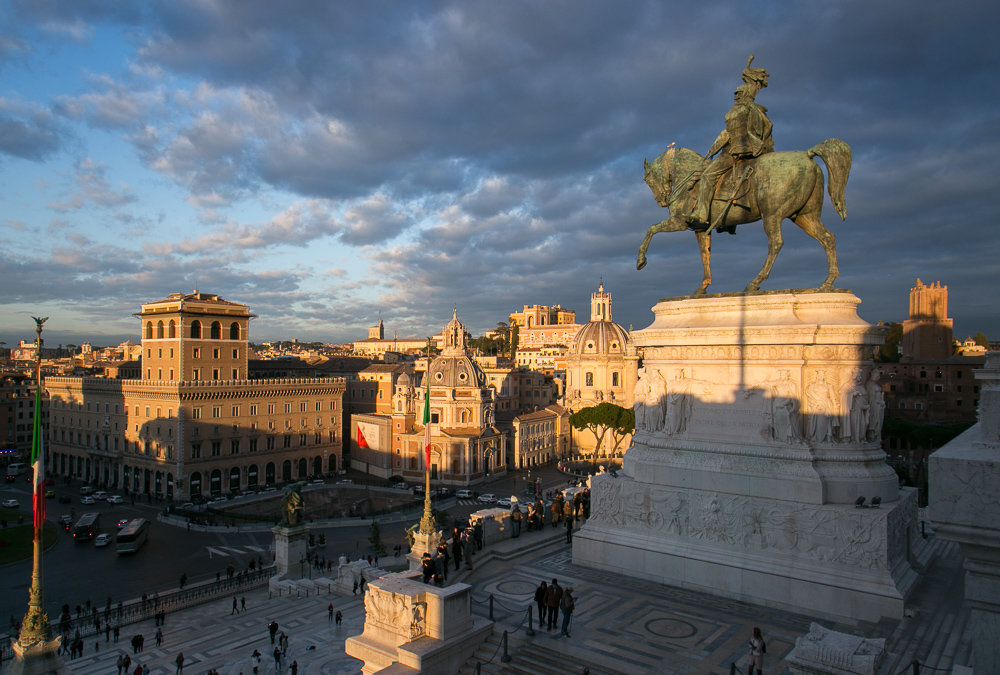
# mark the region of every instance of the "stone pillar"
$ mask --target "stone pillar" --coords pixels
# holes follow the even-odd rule
[[[428,532],[423,532],[418,528],[414,533],[414,542],[410,552],[407,556],[410,571],[419,570],[422,565],[422,559],[425,552],[434,557],[438,547],[443,539],[443,534],[440,530],[435,530]]]
[[[271,529],[275,536],[275,552],[276,576],[291,580],[302,579],[308,571],[307,567],[308,563],[303,563],[306,557],[307,549],[308,526],[304,525],[291,526],[279,525]]]
[[[1000,352],[989,352],[983,369],[974,374],[980,383],[979,422],[943,447],[931,454],[929,460],[929,505],[930,519],[938,536],[958,542],[966,559],[965,597],[970,609],[973,659],[976,673],[1000,673],[1000,490]]]

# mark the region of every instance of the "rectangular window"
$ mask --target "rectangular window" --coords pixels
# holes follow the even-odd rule
[[[193,370],[193,380],[197,381],[201,380],[200,371],[201,370],[196,368],[194,369]]]
[[[256,438],[248,440],[248,452],[252,453],[257,452],[257,444],[258,442]]]
[[[307,443],[307,434],[300,434],[299,437],[299,447],[305,446]]]
[[[202,410],[199,406],[198,408],[193,408],[192,411],[192,419],[201,419],[202,414]]]
[[[336,410],[336,401],[330,401],[330,406],[329,408],[331,411]]]
[[[430,416],[431,418],[431,423],[439,423],[439,414],[437,413],[432,412]]]
[[[213,369],[213,375],[212,379],[215,380],[219,380],[220,378],[220,370],[218,369]]]
[[[174,371],[173,369],[169,369],[169,380],[172,381],[174,380]]]
[[[211,453],[213,457],[221,456],[221,441],[212,441],[211,446]]]
[[[197,348],[193,348],[192,352],[193,358],[197,359],[200,358],[200,348],[195,347]]]
[[[235,455],[239,454],[240,441],[235,439],[231,441],[230,454]]]
[[[240,414],[240,407],[238,406],[232,406],[232,411],[231,415],[234,417],[238,417]]]
[[[158,350],[158,358],[162,358],[162,348],[161,348],[159,349]]]
[[[219,359],[220,357],[220,351],[218,348],[214,348],[216,349],[213,349],[213,359]]]
[[[232,358],[234,359],[238,359],[239,357],[239,350],[237,349],[233,349],[232,352]]]
[[[269,403],[267,406],[267,414],[272,415],[275,411],[275,407],[273,403]]]
[[[283,448],[290,448],[291,446],[291,441],[292,439],[291,435],[287,435],[283,436]]]
[[[269,450],[273,450],[275,447],[275,440],[273,436],[268,436],[266,439],[266,449]]]
[[[147,407],[145,407],[145,417],[148,418],[150,417],[150,409],[147,405]]]
[[[156,417],[159,418],[161,417],[161,408],[157,407],[156,410]]]
[[[191,443],[191,459],[199,459],[201,456],[201,443]]]
[[[307,408],[307,403],[305,402],[300,402],[300,412],[306,412]]]
[[[169,357],[172,358],[174,357],[174,351],[172,347],[169,351]]]
[[[257,405],[252,403],[249,407],[249,415],[251,416],[255,416],[258,414],[257,411]]]
[[[315,411],[317,411],[317,412],[321,411],[322,407],[321,401],[316,401],[315,404]]]
[[[239,378],[239,373],[238,369],[232,369],[231,374],[231,379],[234,380],[238,380]]]
[[[284,406],[284,412],[286,413],[290,413],[291,411],[291,404],[289,403],[285,403]]]
[[[221,418],[221,407],[216,406],[218,407],[213,407],[212,412],[212,417],[215,418]]]
[[[318,445],[322,443],[322,432],[318,431],[314,433],[314,443]]]

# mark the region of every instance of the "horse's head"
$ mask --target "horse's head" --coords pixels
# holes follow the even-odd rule
[[[656,157],[652,163],[644,159],[644,180],[649,187],[658,204],[662,207],[667,207],[672,187],[672,177],[670,169],[676,148],[671,144],[665,152]]]
[[[666,151],[662,153],[651,163],[644,159],[644,180],[650,188],[658,204],[663,207],[669,207],[675,186],[676,182],[680,181],[677,187],[688,181],[691,177],[702,165],[703,158],[695,152],[686,148],[678,148],[671,144]]]

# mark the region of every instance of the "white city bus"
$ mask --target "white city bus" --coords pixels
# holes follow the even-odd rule
[[[119,531],[116,537],[116,550],[118,554],[129,553],[135,553],[146,541],[150,524],[148,520],[141,518],[131,520],[123,527]]]

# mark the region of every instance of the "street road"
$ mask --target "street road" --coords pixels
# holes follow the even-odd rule
[[[59,516],[72,512],[76,520],[85,512],[101,512],[101,531],[113,534],[119,519],[143,517],[152,521],[148,543],[133,556],[118,556],[113,545],[97,549],[92,542],[77,543],[60,527],[57,543],[43,555],[45,604],[51,620],[58,618],[61,604],[84,605],[88,599],[103,609],[110,595],[113,604],[171,588],[176,588],[182,573],[187,575],[189,583],[214,578],[217,573],[224,575],[229,564],[240,571],[259,558],[267,564],[272,560],[273,535],[268,531],[240,533],[229,531],[203,533],[157,522],[156,517],[163,505],[144,503],[113,505],[101,501],[91,506],[80,505],[79,480],[67,486],[60,481],[54,488],[58,496],[71,495],[72,504],[60,504],[57,499],[47,499],[47,520],[57,524]],[[5,566],[0,573],[0,617],[22,618],[26,610],[31,577],[31,558]],[[314,532],[326,534],[325,558],[336,561],[342,553],[353,559],[371,553],[368,540],[370,521],[359,520],[359,526],[318,528]],[[519,471],[475,487],[479,493],[492,492],[501,497],[524,494],[528,472]],[[30,523],[30,484],[0,484],[0,498],[17,498],[26,521]],[[391,559],[394,544],[405,545],[404,530],[411,522],[382,524],[381,537]],[[566,479],[553,466],[531,471],[531,480],[541,476],[543,490],[566,486]],[[463,516],[486,507],[471,500],[445,501],[451,516]]]

